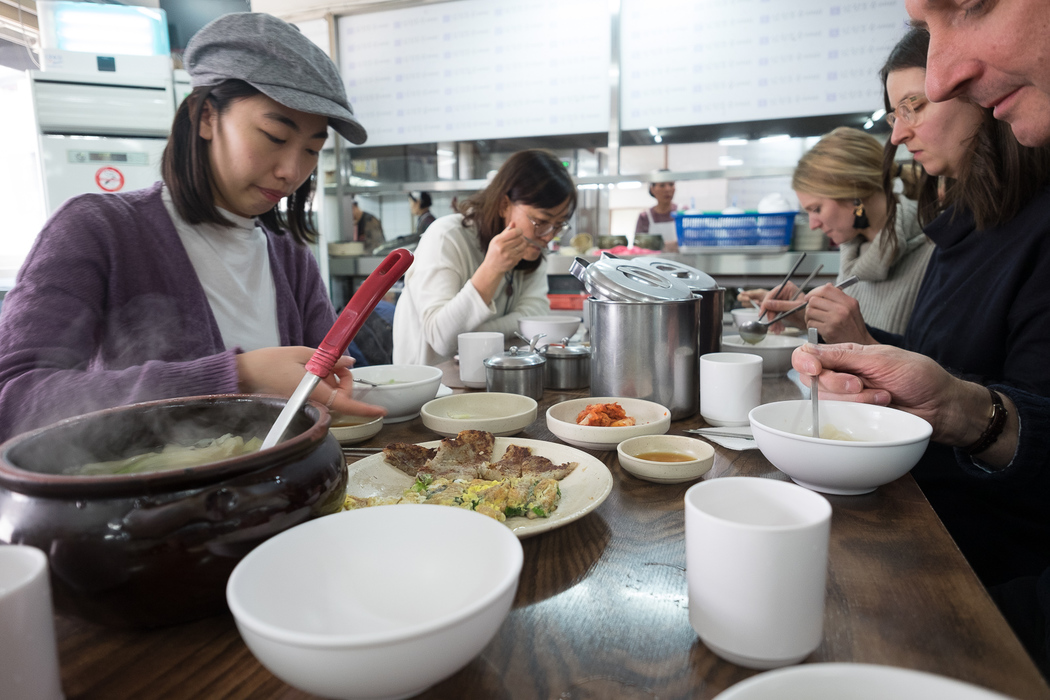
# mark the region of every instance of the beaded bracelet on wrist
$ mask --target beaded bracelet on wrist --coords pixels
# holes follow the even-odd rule
[[[1000,395],[989,387],[992,402],[992,411],[988,425],[978,440],[968,447],[963,448],[969,455],[976,455],[988,449],[997,441],[1005,426],[1009,414]]]

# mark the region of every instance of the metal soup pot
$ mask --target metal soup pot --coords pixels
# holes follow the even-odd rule
[[[59,610],[107,625],[149,627],[180,623],[225,611],[225,582],[238,561],[262,541],[297,524],[342,509],[348,470],[337,440],[329,434],[330,417],[326,409],[313,403],[303,407],[290,424],[292,437],[270,449],[191,468],[133,474],[82,476],[63,474],[67,469],[91,462],[112,460],[154,451],[169,443],[185,444],[226,434],[263,438],[287,401],[273,397],[221,395],[165,400],[107,409],[62,421],[15,437],[0,446],[0,542],[35,546],[48,554],[55,604]]]

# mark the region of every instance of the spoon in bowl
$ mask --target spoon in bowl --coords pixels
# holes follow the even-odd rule
[[[811,391],[812,413],[812,436],[816,438],[820,438],[819,421],[819,415],[817,378],[813,377],[810,390]],[[819,342],[819,334],[817,328],[811,326],[808,330],[808,343],[815,345]]]
[[[742,340],[750,344],[757,344],[765,338],[769,326],[783,318],[807,307],[809,302],[807,301],[798,306],[778,314],[771,319],[750,321],[744,323],[739,326],[739,334]],[[851,276],[835,286],[839,289],[845,289],[859,281],[856,276]]]

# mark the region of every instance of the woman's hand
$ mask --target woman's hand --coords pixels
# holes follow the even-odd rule
[[[486,304],[490,304],[494,298],[504,275],[514,269],[523,258],[528,250],[533,244],[526,238],[521,230],[511,224],[499,234],[491,239],[483,262],[471,277],[471,282]]]
[[[306,374],[305,366],[315,352],[313,348],[298,346],[257,349],[239,354],[236,358],[240,391],[245,393],[268,394],[290,397]],[[329,407],[331,411],[347,415],[380,416],[387,414],[384,408],[352,399],[352,378],[350,369],[354,361],[350,356],[341,356],[329,376],[320,381],[308,398]]]
[[[809,303],[805,315],[805,321],[808,327],[815,327],[827,343],[856,343],[868,345],[876,344],[875,340],[868,331],[860,311],[858,301],[830,283],[816,288],[806,295],[806,299]]]
[[[778,286],[771,292],[763,294],[760,304],[760,317],[772,318],[777,314],[794,308],[803,302],[798,298],[791,300],[800,289],[791,282],[787,282],[782,288]],[[769,327],[769,332],[780,333],[785,325],[805,329],[805,313],[797,312],[786,317]],[[747,292],[750,296],[753,292]],[[755,290],[756,292],[765,290]]]

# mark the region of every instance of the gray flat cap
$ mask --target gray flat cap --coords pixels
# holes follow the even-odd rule
[[[354,144],[362,143],[368,138],[364,127],[355,119],[340,76],[333,61],[295,27],[271,15],[263,13],[234,13],[219,17],[198,31],[191,39],[184,53],[184,65],[191,78],[191,87],[212,86],[228,79],[243,80],[282,105],[304,112],[328,117],[331,127]]]

